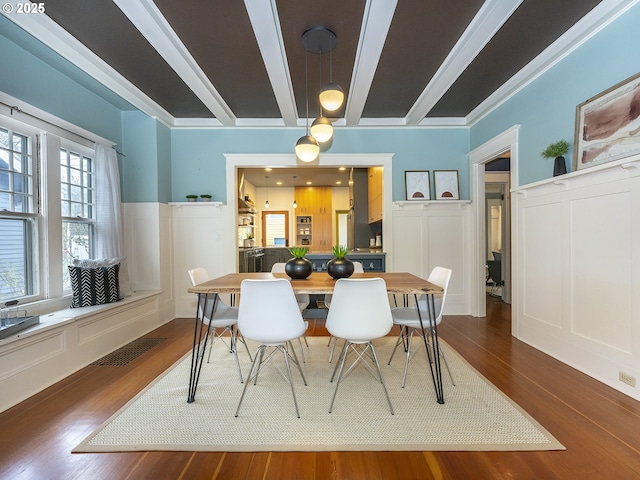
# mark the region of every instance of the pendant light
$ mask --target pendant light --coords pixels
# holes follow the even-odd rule
[[[268,176],[265,176],[266,197],[266,201],[264,206],[266,210],[270,208],[270,206],[268,198]]]
[[[319,98],[321,104],[324,109],[331,112],[338,110],[342,106],[344,99],[344,93],[341,87],[337,84],[333,82],[332,75],[332,51],[335,45],[336,36],[329,29],[330,34],[329,39],[330,71],[329,82],[323,86],[320,91]]]
[[[296,143],[295,150],[297,157],[304,162],[312,162],[318,157],[320,150],[319,145],[315,138],[310,135],[309,128],[309,110],[308,87],[308,43],[307,32],[303,34],[305,50],[305,86],[306,108],[306,135],[300,138]]]
[[[295,195],[296,181],[296,177],[294,174],[293,178],[294,194],[294,200],[292,205],[293,209],[296,209],[297,207],[297,202],[295,199]]]
[[[314,120],[310,128],[311,134],[319,143],[324,143],[329,141],[333,135],[333,126],[330,120],[323,115],[323,110],[322,105],[319,101],[319,117]],[[320,80],[319,85],[322,85],[322,56],[324,52],[320,51],[320,66],[319,70],[320,74]]]

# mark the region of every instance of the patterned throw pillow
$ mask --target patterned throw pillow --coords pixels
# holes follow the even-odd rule
[[[119,264],[106,267],[88,268],[74,266],[68,266],[69,270],[73,294],[71,308],[90,306],[116,302],[120,300],[119,283]]]
[[[120,264],[119,279],[120,297],[126,297],[130,296],[134,293],[130,285],[126,262],[126,257],[114,257],[116,258],[96,259],[73,259],[73,265],[81,267],[95,268]]]

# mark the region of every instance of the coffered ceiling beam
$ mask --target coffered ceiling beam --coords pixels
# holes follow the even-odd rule
[[[245,0],[245,5],[263,60],[271,85],[285,125],[290,126],[296,126],[298,118],[294,92],[286,53],[275,0]]]
[[[356,55],[345,111],[346,125],[358,125],[361,119],[377,67],[395,11],[397,0],[367,0]]]
[[[236,118],[230,108],[199,66],[152,0],[140,0],[133,2],[129,0],[114,0],[114,2],[133,24],[203,103],[224,126],[235,126]]]
[[[484,4],[425,88],[405,118],[407,125],[417,125],[421,123],[429,112],[501,27],[519,6],[522,0],[487,0]]]

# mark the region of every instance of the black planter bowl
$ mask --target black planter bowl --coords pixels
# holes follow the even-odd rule
[[[285,273],[292,279],[306,279],[312,272],[313,266],[310,260],[303,258],[293,258],[286,262],[285,267]]]
[[[327,264],[327,272],[332,278],[336,279],[343,278],[347,278],[351,276],[354,272],[354,266],[353,261],[347,258],[334,258],[329,260]]]

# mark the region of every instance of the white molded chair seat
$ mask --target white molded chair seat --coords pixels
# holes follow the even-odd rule
[[[295,294],[296,299],[299,306],[300,311],[303,311],[310,303],[310,298],[309,294]],[[278,262],[280,263],[274,263],[271,269],[271,273],[286,273],[285,268],[286,263]]]
[[[305,385],[307,384],[304,374],[293,347],[291,341],[299,338],[307,331],[308,324],[303,319],[290,283],[287,279],[273,278],[275,279],[246,279],[241,282],[241,299],[238,317],[238,325],[246,338],[260,343],[253,360],[235,415],[237,418],[249,383],[253,380],[255,386],[262,365],[274,355],[275,349],[265,359],[264,355],[266,350],[270,348],[275,348],[283,353],[286,369],[286,375],[279,370],[290,384],[297,416],[300,417],[290,366],[291,361],[297,366]],[[274,412],[264,412],[269,415]]]
[[[331,348],[329,359],[329,363],[331,363],[333,356],[335,348],[337,342],[335,336],[330,336],[328,344]],[[364,273],[363,263],[354,260],[354,273]],[[324,299],[324,303],[327,308],[329,308],[332,300],[332,294],[326,294]]]
[[[237,341],[240,340],[244,345],[251,361],[252,359],[249,350],[241,335],[239,336],[236,326],[238,321],[238,307],[228,306],[218,297],[215,308],[215,312],[211,315],[215,298],[208,298],[203,311],[200,305],[198,313],[199,317],[205,325],[208,325],[210,330],[210,345],[207,363],[209,363],[213,344],[218,339],[227,345],[231,353],[234,353],[241,383],[243,382],[242,374],[237,352]],[[193,286],[203,283],[211,279],[206,269],[199,267],[188,271]],[[229,332],[230,343],[228,345],[223,336],[225,332]],[[206,348],[206,338],[205,343],[202,348]]]
[[[311,300],[309,294],[295,294],[296,301],[301,312],[303,312],[309,305]],[[274,263],[271,269],[271,273],[286,273],[285,268],[286,263],[278,262],[279,263]],[[299,340],[301,350],[301,354],[303,362],[305,361],[304,349],[303,351],[301,340]],[[303,338],[307,347],[309,346],[305,335],[301,338]]]
[[[343,278],[336,281],[332,300],[326,322],[326,327],[330,334],[337,338],[345,339],[340,355],[332,376],[331,381],[337,376],[336,386],[329,409],[331,413],[340,383],[358,364],[362,363],[370,372],[381,383],[392,414],[394,410],[389,396],[375,351],[372,340],[386,336],[392,328],[393,324],[386,288],[386,284],[382,278],[371,278],[363,279]],[[346,358],[351,352],[356,354],[356,358],[348,369],[344,369]]]
[[[400,334],[390,358],[388,364],[390,364],[397,348],[400,344],[404,345],[406,357],[405,362],[405,366],[402,383],[403,388],[405,385],[409,362],[417,350],[411,351],[413,335],[417,333],[422,339],[423,333],[420,322],[421,317],[424,327],[424,341],[426,342],[428,336],[432,333],[430,328],[429,321],[427,301],[427,295],[421,295],[418,299],[418,307],[420,311],[420,318],[415,305],[410,307],[400,307],[391,309],[394,324],[401,326]],[[452,271],[449,269],[441,267],[435,267],[429,276],[428,281],[443,288],[443,294],[434,296],[434,302],[435,322],[436,326],[440,324],[442,320],[442,315]],[[441,348],[439,353],[442,357],[451,379],[452,384],[455,386],[455,382],[443,352]],[[427,351],[428,361],[432,361],[430,356],[433,352]]]

